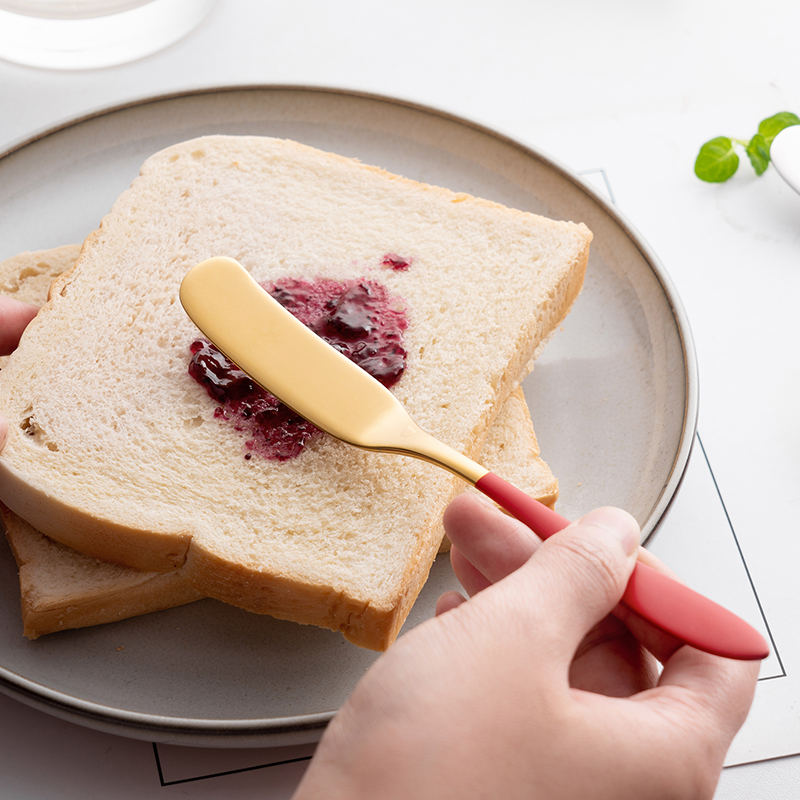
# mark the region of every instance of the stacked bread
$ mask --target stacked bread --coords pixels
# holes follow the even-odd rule
[[[176,299],[182,277],[193,264],[215,255],[232,255],[266,286],[286,278],[339,281],[369,280],[383,284],[406,314],[406,370],[393,390],[418,422],[437,437],[533,493],[552,500],[554,485],[545,467],[543,484],[524,477],[536,461],[533,432],[518,387],[534,356],[567,313],[581,287],[591,235],[584,226],[550,220],[406,179],[292,142],[264,138],[218,136],[182,143],[155,154],[82,248],[74,267],[55,281],[43,312],[33,321],[0,378],[0,406],[10,420],[8,441],[0,459],[0,499],[25,529],[75,551],[59,551],[142,572],[176,576],[198,596],[210,596],[252,611],[339,630],[355,644],[381,650],[392,642],[423,584],[442,541],[441,516],[448,501],[464,487],[449,473],[414,459],[360,451],[327,437],[314,438],[299,456],[285,461],[246,456],[242,435],[215,414],[215,403],[187,373],[191,344],[199,336]],[[23,565],[49,560],[13,546]],[[65,621],[64,628],[103,620]]]

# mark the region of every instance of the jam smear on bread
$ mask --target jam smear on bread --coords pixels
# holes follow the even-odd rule
[[[402,302],[391,296],[383,284],[367,279],[342,282],[328,279],[307,280],[286,278],[263,288],[303,323],[388,388],[399,382],[405,368],[407,354],[403,344],[403,334],[409,324]],[[215,410],[215,418],[229,421],[236,430],[248,434],[245,458],[250,460],[253,451],[268,459],[284,461],[299,455],[310,439],[320,434],[320,430],[296,414],[259,386],[231,362],[212,344],[203,339],[192,342],[188,372],[219,405]]]
[[[397,271],[404,271],[408,269],[410,265],[410,260],[394,253],[386,253],[383,258],[382,265]]]

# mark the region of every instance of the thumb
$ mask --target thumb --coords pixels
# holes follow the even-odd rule
[[[636,561],[640,537],[639,526],[631,515],[619,509],[608,507],[594,510],[546,540],[524,566],[508,577],[525,582],[529,602],[535,603],[541,623],[540,634],[550,638],[549,644],[569,662],[587,632],[613,610],[622,596]],[[530,597],[531,588],[536,593],[535,599]]]

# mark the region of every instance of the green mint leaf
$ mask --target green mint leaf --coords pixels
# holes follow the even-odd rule
[[[746,146],[746,152],[757,175],[760,176],[765,172],[769,164],[770,158],[770,146],[766,142],[765,138],[761,133],[757,133]]]
[[[695,167],[695,174],[702,180],[709,182],[723,182],[729,179],[737,170],[739,163],[739,156],[735,153],[732,140],[726,137],[716,137],[702,146],[696,160]]]
[[[787,127],[800,124],[800,117],[791,112],[781,112],[761,121],[758,128],[758,133],[763,136],[767,149],[767,153],[769,153],[769,149],[773,140],[777,135],[781,131]]]

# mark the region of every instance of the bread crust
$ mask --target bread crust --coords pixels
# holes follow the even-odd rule
[[[193,263],[211,255],[233,254],[262,281],[283,274],[332,278],[375,274],[409,305],[409,368],[395,391],[424,427],[474,458],[500,408],[521,377],[538,346],[565,317],[582,284],[591,236],[585,226],[555,222],[408,180],[294,143],[248,137],[208,137],[168,148],[145,162],[141,175],[85,244],[73,270],[59,279],[42,314],[33,322],[8,366],[11,380],[3,383],[0,401],[13,415],[9,444],[0,461],[0,497],[10,508],[59,541],[100,558],[147,570],[172,570],[184,557],[196,589],[230,602],[225,586],[237,583],[236,605],[337,629],[361,646],[382,649],[391,641],[425,578],[439,545],[437,518],[458,487],[454,477],[419,462],[358,452],[325,440],[281,468],[262,464],[257,472],[237,461],[229,435],[211,423],[213,410],[186,377],[182,356],[191,330],[175,306],[178,280]],[[413,251],[409,273],[379,271],[382,252]],[[93,380],[103,384],[102,404],[92,405],[85,389]],[[292,486],[302,486],[311,509],[309,514],[294,500]],[[273,590],[285,585],[309,600],[289,600]],[[68,348],[63,340],[78,323],[86,329]],[[135,389],[124,371],[113,373],[113,369],[143,370]],[[225,497],[214,495],[214,474],[225,484]],[[84,426],[77,435],[67,423],[68,414]],[[406,516],[411,531],[400,531],[396,518]],[[227,563],[230,580],[223,580],[219,561]],[[166,431],[157,431],[160,415],[169,420]],[[265,563],[265,537],[270,539],[269,563]],[[352,567],[364,555],[370,566]],[[212,471],[201,462],[213,454]],[[320,478],[308,489],[310,474]],[[245,198],[246,209],[231,198]]]

